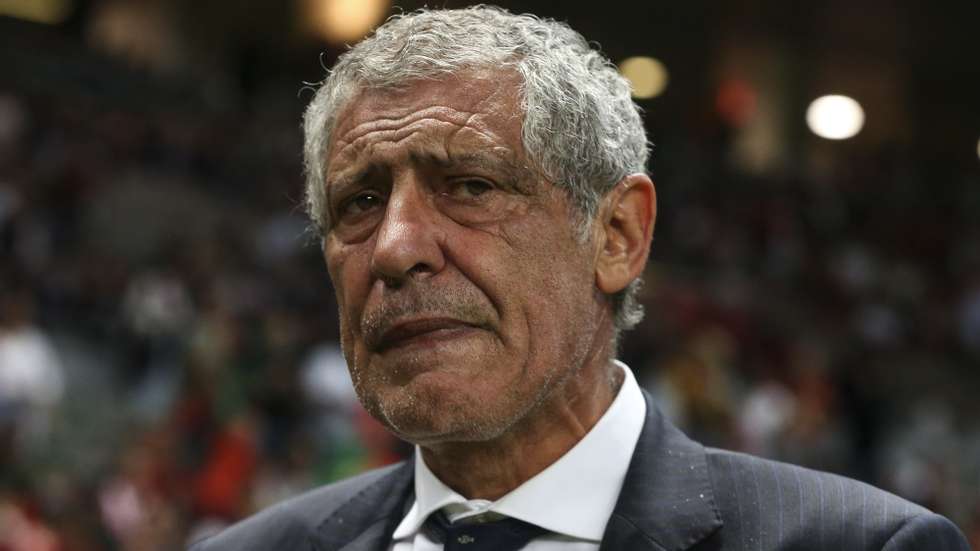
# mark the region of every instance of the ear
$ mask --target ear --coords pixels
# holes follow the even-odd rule
[[[643,272],[649,253],[656,216],[656,194],[654,184],[646,174],[633,174],[624,178],[605,198],[599,220],[600,224],[597,245],[596,282],[598,289],[609,296],[623,289]]]

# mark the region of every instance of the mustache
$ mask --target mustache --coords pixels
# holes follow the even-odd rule
[[[377,349],[382,346],[386,334],[397,325],[407,320],[434,318],[452,319],[465,324],[485,329],[491,329],[494,318],[493,310],[484,297],[472,289],[460,288],[434,288],[411,286],[386,295],[375,307],[366,309],[361,318],[361,331],[369,348]]]

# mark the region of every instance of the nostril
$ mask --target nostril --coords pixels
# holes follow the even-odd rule
[[[426,263],[417,263],[403,273],[397,274],[374,270],[376,277],[388,288],[393,289],[397,289],[401,287],[412,278],[432,273],[433,269]]]
[[[378,278],[384,285],[386,287],[390,289],[397,289],[401,287],[405,282],[405,278],[395,277],[388,275],[383,274],[379,274]]]
[[[411,276],[432,271],[430,267],[424,263],[417,263],[408,270],[408,275]]]

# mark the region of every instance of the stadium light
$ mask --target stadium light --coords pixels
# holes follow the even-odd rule
[[[815,99],[807,109],[806,120],[810,129],[817,135],[824,138],[834,140],[841,140],[853,137],[862,130],[865,120],[865,114],[860,104],[852,98],[841,95],[828,95]]]
[[[330,42],[338,43],[353,42],[362,38],[382,21],[390,6],[390,0],[307,0],[307,13],[309,20],[315,30]]]
[[[38,23],[51,24],[58,24],[63,22],[68,16],[73,6],[72,0],[0,0],[0,16],[6,16]]]
[[[620,62],[619,69],[622,75],[630,82],[633,97],[640,99],[647,99],[655,97],[663,93],[668,83],[668,73],[663,63],[653,57],[639,56],[627,58]]]

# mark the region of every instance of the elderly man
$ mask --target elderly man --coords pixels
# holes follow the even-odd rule
[[[641,318],[635,295],[651,242],[656,210],[655,188],[645,171],[648,149],[641,120],[626,83],[609,62],[567,25],[486,7],[452,11],[423,11],[395,17],[340,58],[305,115],[308,209],[323,238],[323,251],[339,302],[343,347],[355,388],[364,406],[396,435],[417,445],[413,460],[328,486],[269,509],[195,546],[199,550],[513,550],[968,549],[950,521],[896,497],[851,480],[698,445],[667,423],[625,365],[614,360],[618,336]]]

